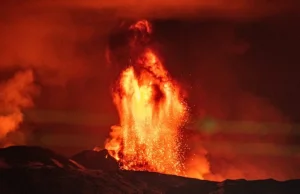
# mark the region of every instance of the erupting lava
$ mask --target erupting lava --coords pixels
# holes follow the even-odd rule
[[[137,45],[143,45],[143,49],[138,56],[134,56],[136,59],[121,73],[120,78],[113,94],[114,102],[118,110],[121,125],[112,127],[111,137],[107,141],[105,146],[112,156],[116,158],[120,163],[123,169],[152,171],[170,174],[175,174],[179,175],[183,173],[183,166],[181,162],[181,150],[179,128],[185,123],[187,116],[187,107],[180,95],[180,87],[173,81],[153,50],[141,43],[147,42],[152,30],[150,25],[147,21],[143,20],[131,26],[129,30],[134,31],[134,36],[131,41],[131,49],[134,50]]]

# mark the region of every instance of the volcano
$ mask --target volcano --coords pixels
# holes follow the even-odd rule
[[[111,36],[106,31],[103,36],[107,36],[105,56],[113,75],[101,76],[103,61],[99,62],[98,57],[93,57],[88,54],[98,47],[98,42],[91,40],[92,49],[85,42],[91,32],[96,39],[102,39],[95,28],[91,30],[79,25],[87,34],[77,32],[77,28],[70,28],[73,35],[67,38],[52,39],[51,28],[38,24],[45,29],[47,36],[38,36],[39,43],[46,39],[51,49],[38,44],[41,53],[22,45],[26,43],[22,28],[13,29],[21,32],[23,42],[16,38],[12,43],[18,42],[18,46],[5,42],[9,47],[9,52],[2,55],[13,53],[13,60],[6,60],[2,63],[20,63],[20,67],[13,66],[6,71],[21,71],[8,80],[9,75],[4,76],[5,81],[0,83],[0,194],[37,193],[47,194],[60,193],[186,193],[210,194],[217,193],[253,193],[300,194],[300,180],[268,179],[246,180],[250,171],[252,178],[258,176],[277,178],[274,167],[264,172],[264,168],[271,164],[270,160],[263,160],[265,151],[258,144],[265,138],[273,162],[280,157],[279,150],[292,164],[294,156],[298,157],[295,147],[277,150],[276,141],[270,141],[263,128],[250,126],[250,130],[227,130],[232,125],[224,127],[219,124],[224,119],[231,122],[237,120],[252,120],[247,111],[239,111],[249,100],[240,100],[233,106],[228,102],[235,101],[236,97],[229,99],[225,94],[226,85],[221,84],[219,88],[212,84],[213,90],[221,92],[201,92],[210,86],[203,86],[194,99],[202,103],[210,102],[209,106],[200,106],[193,112],[187,99],[188,95],[183,83],[171,68],[177,64],[171,61],[169,66],[165,63],[155,39],[159,38],[153,31],[152,24],[146,20],[140,20],[133,23],[125,23],[117,27]],[[110,107],[106,106],[107,100],[98,86],[105,85],[107,80],[113,78],[111,98],[120,119],[109,124],[111,128],[109,135],[103,143],[104,123],[99,121],[109,120],[99,115],[94,120],[89,117],[79,118],[77,114],[66,116],[59,113],[66,108],[84,115],[88,112],[110,112]],[[210,82],[217,78],[222,82],[228,79],[225,71],[221,74],[213,74],[217,69],[214,65],[224,58],[218,55],[230,55],[240,50],[235,44],[220,41],[225,53],[218,51],[211,57],[218,60],[209,60],[199,51],[195,51],[201,60],[195,61],[201,66],[203,61],[209,64],[212,74],[205,75],[205,70],[196,76],[208,78],[202,80],[197,77],[194,85]],[[45,123],[42,118],[40,124],[50,129],[59,126],[55,131],[59,133],[59,139],[51,140],[45,131],[34,134],[39,125],[26,111],[35,105],[41,110],[52,114],[45,114]],[[47,148],[35,146],[12,146],[26,143],[38,145],[48,143],[61,148],[85,147],[85,143],[97,146],[93,149],[82,151],[68,158]],[[88,130],[95,131],[97,144],[89,139],[71,139],[69,135],[66,141],[60,137],[70,133],[61,128],[72,128],[72,134],[88,137]],[[291,165],[286,168],[278,162],[274,162],[274,166],[287,175],[297,172],[297,166]],[[258,114],[258,119],[252,119],[261,122],[269,119],[259,118],[265,113],[257,111],[262,106],[256,106],[260,101],[249,104],[255,108],[249,110],[249,114]],[[186,126],[193,116],[197,120],[193,138],[189,136]],[[237,136],[236,140],[229,143],[223,143],[225,131],[237,133],[230,136]],[[34,102],[33,97],[46,87],[41,93],[48,98]],[[210,45],[210,41],[204,40],[205,54],[208,47],[218,48]],[[48,56],[52,49],[65,51]],[[30,60],[21,60],[23,52],[29,56]],[[69,101],[63,105],[55,102],[60,99]],[[81,99],[71,99],[79,94],[76,89],[80,89]],[[227,180],[228,177],[243,177],[244,179]],[[257,156],[255,165],[251,159],[252,154]],[[25,26],[34,30],[34,26],[21,22]],[[32,132],[34,137],[27,140],[26,136]],[[238,92],[231,92],[230,96],[240,96]],[[186,50],[188,58],[195,54]],[[181,64],[187,64],[193,60],[184,60]],[[253,135],[255,131],[259,131],[259,138]],[[77,127],[85,132],[77,134]],[[219,142],[213,140],[214,136],[219,136]],[[86,92],[95,88],[97,92],[93,93]],[[77,62],[88,68],[79,68]],[[29,38],[29,43],[34,46],[35,42]],[[45,81],[48,74],[53,80]],[[15,52],[15,48],[21,48],[22,52]],[[56,90],[54,97],[47,96]],[[240,164],[230,168],[235,161]],[[57,29],[58,34],[64,34],[62,30]],[[60,64],[72,64],[71,68]],[[24,34],[35,35],[24,30]],[[77,41],[76,35],[80,36],[80,42]],[[37,28],[37,33],[45,32]],[[243,160],[247,160],[247,165],[243,165]],[[75,19],[72,10],[71,20]],[[37,64],[42,63],[42,70]],[[239,148],[235,153],[234,146]],[[211,101],[206,99],[217,97]],[[59,65],[59,70],[53,67]],[[63,140],[60,145],[57,140]],[[225,162],[231,164],[222,166]],[[217,171],[215,166],[221,166]],[[81,55],[82,51],[88,55]],[[224,97],[229,101],[222,101]],[[259,162],[266,165],[259,166]],[[79,58],[73,57],[75,53]],[[282,136],[275,131],[277,136]],[[195,91],[201,87],[195,87]],[[239,146],[241,140],[243,145]],[[112,67],[117,67],[115,71]],[[39,118],[39,113],[35,114]]]
[[[111,162],[115,164],[115,160],[114,162],[106,156],[107,151],[102,151],[98,152],[92,151],[84,151],[71,158],[78,159],[78,161],[73,161],[54,152],[48,149],[39,147],[21,146],[14,146],[0,149],[0,159],[1,163],[0,168],[0,184],[1,194],[19,194],[23,193],[40,194],[40,193],[47,194],[61,193],[68,194],[121,193],[182,193],[212,194],[213,193],[242,193],[246,194],[261,193],[292,194],[300,194],[300,180],[290,180],[282,182],[274,180],[257,180],[253,181],[241,180],[226,180],[222,182],[207,181],[188,178],[151,172],[131,171],[122,170],[108,171],[104,169],[100,170],[95,170],[84,167],[82,164],[78,164],[80,157],[82,163],[88,164],[85,160],[89,160],[93,159],[95,163],[104,164],[103,160],[107,159],[107,164]],[[102,164],[101,168],[105,167]]]

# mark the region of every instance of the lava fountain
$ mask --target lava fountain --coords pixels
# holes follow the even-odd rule
[[[122,168],[128,170],[152,171],[169,174],[182,175],[184,171],[181,158],[182,146],[180,140],[180,136],[179,129],[185,122],[187,118],[187,107],[182,97],[179,85],[172,79],[156,54],[147,44],[152,32],[152,28],[148,21],[142,20],[132,25],[128,30],[134,32],[130,40],[130,48],[132,51],[139,47],[143,46],[138,55],[131,58],[129,65],[122,71],[114,89],[113,96],[114,103],[117,108],[120,120],[120,125],[112,126],[110,136],[106,142],[105,146],[111,155],[118,160]]]

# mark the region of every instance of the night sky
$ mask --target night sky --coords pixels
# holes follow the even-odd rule
[[[47,0],[41,1],[14,1],[3,2],[0,9],[0,77],[3,84],[16,72],[27,68],[33,70],[38,92],[33,98],[34,107],[23,110],[25,119],[18,131],[22,134],[22,143],[47,146],[68,156],[84,149],[90,149],[97,145],[102,146],[109,132],[110,126],[118,123],[118,116],[111,99],[111,89],[115,80],[118,64],[107,64],[106,51],[112,37],[113,32],[118,34],[117,26],[123,21],[145,18],[152,22],[154,31],[154,45],[170,73],[187,92],[187,101],[190,107],[191,119],[186,130],[193,134],[203,147],[211,153],[212,163],[219,158],[220,165],[234,165],[238,169],[255,167],[244,165],[246,161],[265,169],[262,159],[267,165],[274,160],[273,167],[280,164],[287,174],[281,176],[275,173],[269,176],[285,177],[297,177],[296,163],[299,159],[300,121],[300,82],[299,71],[300,19],[295,1],[241,1],[229,0],[227,5],[215,1],[199,3],[195,0],[179,1],[176,5],[156,1],[147,1],[138,8],[130,1],[115,1],[101,4],[90,0],[85,2],[64,0],[57,4]],[[239,156],[240,152],[233,145],[241,143],[261,143],[261,150],[267,150],[264,156]],[[219,135],[209,137],[197,123],[205,122],[207,118],[220,127]],[[267,126],[265,134],[258,133],[252,137],[242,135],[249,122],[262,126]],[[229,123],[237,127],[241,136],[227,135],[225,127]],[[219,156],[213,147],[223,141],[226,156]],[[121,40],[116,42],[117,52],[122,53],[125,47]],[[266,159],[258,157],[266,157],[268,150],[276,155]],[[20,134],[10,135],[18,141]],[[282,159],[282,153],[289,155]],[[248,173],[250,178],[255,175]],[[201,143],[201,138],[207,140]],[[277,130],[281,135],[275,134]]]

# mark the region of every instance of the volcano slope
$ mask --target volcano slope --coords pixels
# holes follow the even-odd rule
[[[230,194],[239,194],[237,193],[250,194],[258,193],[267,194],[300,194],[300,180],[291,180],[283,182],[279,182],[274,180],[259,180],[255,181],[237,180],[227,180],[223,182],[216,182],[192,179],[156,173],[146,172],[142,172],[124,171],[114,168],[107,169],[106,165],[112,166],[104,161],[108,158],[105,151],[101,152],[89,153],[85,151],[76,155],[72,160],[56,154],[50,150],[38,147],[16,146],[0,149],[0,194],[19,194],[23,193],[38,194],[85,194],[108,193],[171,193],[169,194],[184,193],[211,194],[215,193]],[[101,165],[96,166],[92,163],[94,170],[87,168],[74,161],[77,157],[82,161],[86,159],[91,160],[97,159]],[[86,164],[92,164],[87,161]]]

